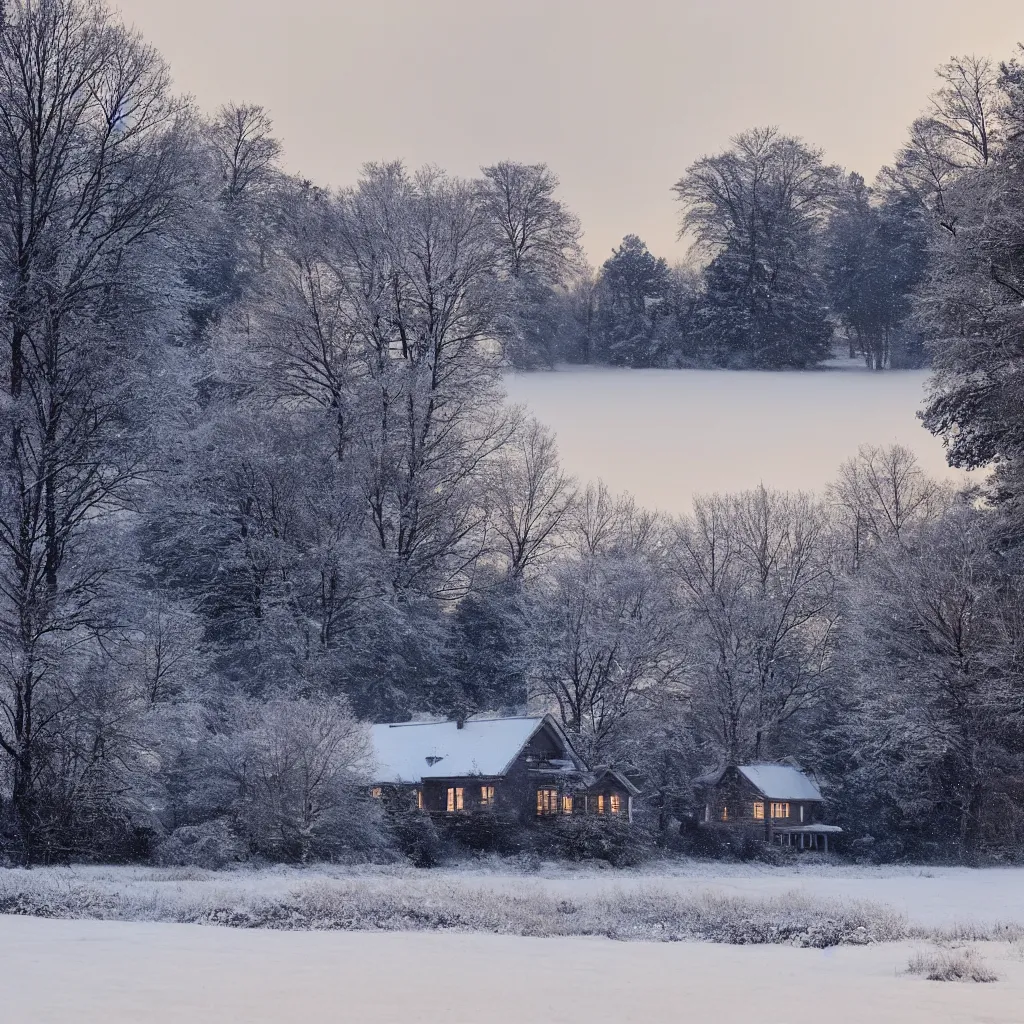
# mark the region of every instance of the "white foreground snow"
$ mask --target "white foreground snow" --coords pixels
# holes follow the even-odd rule
[[[926,370],[871,373],[856,363],[852,368],[799,372],[684,370],[625,370],[589,367],[506,375],[505,384],[510,400],[521,404],[556,433],[564,466],[582,481],[602,479],[615,491],[630,491],[642,505],[675,514],[689,511],[693,494],[750,489],[761,483],[776,489],[821,490],[835,475],[839,465],[865,443],[884,445],[899,441],[915,452],[925,470],[934,476],[963,481],[965,474],[947,468],[941,443],[923,428],[915,416],[925,396]]]
[[[915,945],[908,943],[812,950],[780,946],[724,946],[711,944],[614,942],[603,939],[537,939],[494,935],[251,931],[186,925],[0,917],[0,1020],[30,1024],[288,1024],[317,1021],[363,1024],[679,1024],[685,1022],[800,1024],[1019,1024],[1024,1018],[1024,962],[1018,949],[999,943],[979,943],[980,954],[1001,979],[989,985],[936,983],[902,974]]]

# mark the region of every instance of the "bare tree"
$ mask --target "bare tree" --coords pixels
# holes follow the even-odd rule
[[[686,679],[695,711],[711,731],[718,755],[732,761],[769,755],[790,720],[814,706],[828,677],[838,618],[837,577],[830,526],[825,510],[807,495],[791,495],[760,489],[740,494],[696,499],[693,516],[677,524],[671,564],[688,617]]]
[[[0,38],[0,275],[7,397],[0,427],[5,454],[0,477],[0,632],[4,664],[0,703],[0,749],[8,759],[24,857],[35,853],[37,759],[55,707],[51,701],[63,649],[78,642],[92,620],[91,605],[105,570],[90,559],[89,536],[107,514],[125,505],[144,468],[139,454],[146,426],[132,421],[146,392],[146,346],[174,325],[176,271],[169,259],[176,217],[189,201],[188,109],[170,95],[166,68],[156,54],[95,3],[84,0],[39,0],[18,5]]]
[[[364,374],[360,443],[365,455],[364,490],[371,522],[382,552],[393,562],[395,586],[450,598],[464,592],[468,571],[486,544],[486,511],[479,492],[485,465],[513,434],[519,414],[503,407],[499,395],[499,351],[493,340],[500,336],[502,305],[494,284],[494,251],[490,229],[474,186],[429,168],[410,176],[400,165],[370,166],[360,184],[342,196],[333,245],[338,274],[344,288],[350,335],[359,348]]]
[[[899,444],[884,447],[861,445],[857,456],[846,461],[840,468],[837,480],[828,489],[829,500],[838,511],[851,543],[853,568],[857,568],[867,550],[888,540],[902,541],[908,531],[939,518],[952,502],[952,489],[925,476],[912,451]]]
[[[273,124],[267,112],[261,106],[228,104],[220,108],[208,130],[222,183],[224,198],[230,203],[266,192],[278,176],[277,164],[281,151],[280,143],[273,135]]]
[[[612,756],[629,721],[642,708],[661,698],[678,681],[682,667],[682,648],[676,608],[664,572],[663,547],[657,521],[649,513],[638,511],[629,499],[612,500],[605,487],[587,488],[565,528],[566,546],[534,586],[528,615],[533,624],[530,689],[534,699],[557,708],[563,723],[596,758]]]
[[[580,240],[582,233],[579,221],[555,196],[559,181],[546,164],[529,165],[510,161],[502,161],[482,169],[483,177],[480,188],[484,209],[496,235],[498,256],[502,270],[512,279],[535,277],[551,285],[563,284],[583,267]]]
[[[508,577],[519,580],[530,570],[544,561],[553,552],[561,528],[571,514],[575,499],[574,483],[560,467],[556,442],[551,432],[535,420],[528,420],[496,457],[493,475],[488,486],[493,531],[500,537],[502,553],[506,557]]]
[[[958,218],[955,201],[951,204],[950,190],[966,170],[986,166],[997,152],[1004,136],[1002,121],[1006,105],[1004,95],[999,87],[999,69],[987,58],[970,55],[955,58],[935,70],[941,84],[931,97],[928,111],[912,123],[908,142],[899,153],[892,168],[883,168],[879,177],[883,188],[911,198],[933,212],[942,227],[955,235]]]
[[[753,259],[768,258],[790,239],[795,228],[817,222],[826,214],[835,191],[837,169],[822,162],[822,154],[794,138],[782,135],[776,127],[750,129],[732,138],[732,148],[716,156],[706,156],[696,161],[672,188],[684,206],[680,236],[689,231],[701,252],[713,255],[733,246]]]

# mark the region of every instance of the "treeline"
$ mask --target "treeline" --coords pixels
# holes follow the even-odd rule
[[[427,823],[387,820],[366,793],[366,722],[517,709],[552,709],[595,762],[613,762],[641,779],[650,835],[675,844],[691,808],[690,780],[719,761],[795,755],[820,772],[854,849],[871,856],[1016,856],[1024,839],[1019,537],[1013,516],[1021,434],[1015,392],[1020,315],[1022,198],[1014,171],[1022,136],[1009,129],[1024,108],[1014,64],[1000,78],[1000,125],[986,162],[963,162],[930,201],[950,226],[923,288],[939,369],[928,419],[962,465],[1001,459],[996,507],[927,482],[906,452],[865,449],[825,497],[758,491],[699,500],[691,516],[671,522],[564,473],[551,435],[503,399],[499,378],[509,354],[530,345],[579,267],[579,224],[555,199],[547,168],[504,161],[465,181],[436,170],[370,164],[353,186],[332,192],[283,173],[269,117],[257,106],[227,106],[208,118],[171,92],[161,57],[92,0],[37,0],[9,9],[0,36],[0,307],[4,333],[0,445],[0,857],[22,862],[94,859],[317,858],[417,847]]]
[[[672,187],[681,205],[681,234],[691,240],[692,265],[671,267],[634,235],[627,236],[599,270],[582,272],[551,296],[544,323],[511,358],[522,369],[567,362],[639,367],[809,368],[833,356],[839,346],[872,368],[926,366],[928,359],[929,321],[918,305],[931,267],[956,224],[947,207],[947,190],[963,170],[987,165],[1007,138],[1003,117],[1014,71],[981,58],[963,57],[937,69],[940,86],[930,98],[927,113],[912,124],[907,143],[870,187],[861,176],[827,164],[823,152],[774,128],[757,128],[737,135],[723,152],[697,160]]]

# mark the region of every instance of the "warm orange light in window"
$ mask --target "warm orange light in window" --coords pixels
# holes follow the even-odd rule
[[[621,812],[621,797],[617,794],[610,794],[610,812],[614,815],[619,815]]]
[[[482,807],[490,807],[494,805],[495,795],[495,787],[492,785],[483,785],[481,788],[481,793],[480,802]]]
[[[602,816],[605,812],[605,798],[603,794],[599,794],[597,797],[597,813]]]
[[[450,787],[447,791],[447,811],[451,813],[464,810],[464,789],[461,787]]]
[[[721,817],[721,821],[728,821],[728,806],[723,806]]]
[[[375,799],[382,799],[382,787],[372,787],[370,791],[371,797]]]
[[[790,804],[787,802],[773,802],[771,805],[771,817],[774,819],[783,819],[790,817]]]
[[[765,807],[764,802],[755,802],[753,805],[753,818],[759,820],[763,820],[765,816]]]
[[[416,799],[417,809],[422,810],[424,809],[424,796],[422,790],[416,790]]]
[[[557,814],[558,808],[558,789],[550,788],[537,789],[537,816],[545,816]]]
[[[570,795],[562,795],[562,814],[573,814],[573,797]]]

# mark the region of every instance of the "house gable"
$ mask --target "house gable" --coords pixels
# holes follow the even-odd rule
[[[540,717],[495,718],[471,718],[462,722],[396,723],[371,726],[375,766],[372,781],[378,785],[416,785],[427,780],[479,777],[500,778],[508,774],[514,764],[522,757],[541,763],[563,762],[577,770],[586,770],[586,766],[554,719],[548,715]]]

